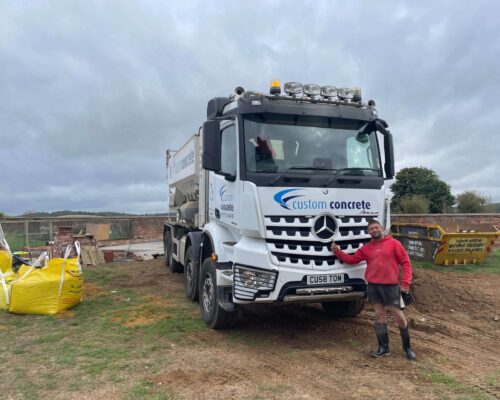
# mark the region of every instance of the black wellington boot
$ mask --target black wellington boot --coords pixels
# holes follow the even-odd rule
[[[403,349],[406,356],[409,360],[416,360],[416,353],[411,349],[410,342],[410,338],[409,331],[408,327],[404,329],[400,328],[399,327],[402,340]]]
[[[390,355],[389,344],[389,337],[387,328],[386,324],[379,323],[375,323],[376,336],[378,340],[379,346],[378,350],[370,352],[371,357],[377,357],[386,356]]]

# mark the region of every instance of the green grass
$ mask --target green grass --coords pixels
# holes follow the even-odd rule
[[[194,332],[208,329],[200,318],[198,305],[181,298],[177,294],[157,296],[155,303],[151,304],[151,297],[146,288],[139,290],[120,287],[115,282],[119,279],[128,282],[133,273],[127,266],[111,264],[85,270],[84,281],[94,290],[83,302],[65,315],[46,316],[38,315],[19,315],[0,313],[0,357],[16,368],[1,374],[0,393],[11,393],[13,398],[34,399],[49,398],[62,393],[91,393],[96,387],[109,385],[122,387],[126,399],[174,399],[173,395],[165,387],[154,388],[151,383],[144,382],[146,374],[160,372],[171,363],[172,344],[182,345],[184,337]]]
[[[174,400],[175,398],[171,393],[167,392],[160,392],[153,382],[145,380],[138,383],[133,386],[128,394],[125,398],[127,400]]]
[[[461,382],[452,376],[435,369],[431,369],[422,373],[422,378],[435,385],[445,388],[447,393],[454,393],[453,397],[449,397],[448,395],[443,396],[442,399],[477,400],[491,400],[493,397],[488,394],[480,392],[478,388],[472,386]]]
[[[285,393],[291,389],[291,387],[285,384],[268,384],[266,385],[262,384],[257,387],[259,394],[263,394],[264,395],[266,399],[271,397],[272,396],[280,395]],[[260,397],[259,395],[258,398]]]
[[[26,241],[24,235],[25,234],[18,234],[16,235],[9,235],[8,234],[7,239],[9,246],[12,251],[22,251],[23,249],[26,245]],[[47,240],[38,240],[31,238],[30,239],[29,244],[31,249],[31,247],[43,246],[47,245]]]
[[[500,249],[494,249],[490,254],[485,260],[484,262],[478,264],[474,264],[451,266],[438,266],[431,262],[412,261],[412,265],[418,268],[428,269],[440,271],[447,271],[469,273],[482,273],[500,275]]]
[[[488,385],[493,386],[495,387],[499,385],[500,381],[500,369],[497,369],[495,372],[487,376],[486,375],[485,381]]]

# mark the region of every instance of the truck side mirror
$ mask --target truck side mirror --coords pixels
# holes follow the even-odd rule
[[[202,165],[204,169],[216,172],[220,171],[221,167],[221,143],[220,122],[217,120],[208,120],[203,125],[203,142]]]
[[[385,135],[389,133],[388,129],[387,131],[388,126],[387,122],[381,119],[378,119],[374,121],[375,123],[375,129],[379,132]]]
[[[394,152],[393,145],[393,139],[392,134],[388,132],[384,135],[384,146],[385,162],[384,167],[386,179],[392,179],[395,174]]]

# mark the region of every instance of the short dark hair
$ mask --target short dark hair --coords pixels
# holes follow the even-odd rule
[[[372,225],[377,224],[382,227],[382,224],[377,219],[373,219],[369,221],[367,227],[368,225],[368,227]]]

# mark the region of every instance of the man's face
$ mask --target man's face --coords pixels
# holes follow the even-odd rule
[[[375,223],[368,226],[368,232],[373,239],[380,239],[383,235],[383,229],[381,225],[377,223]]]

